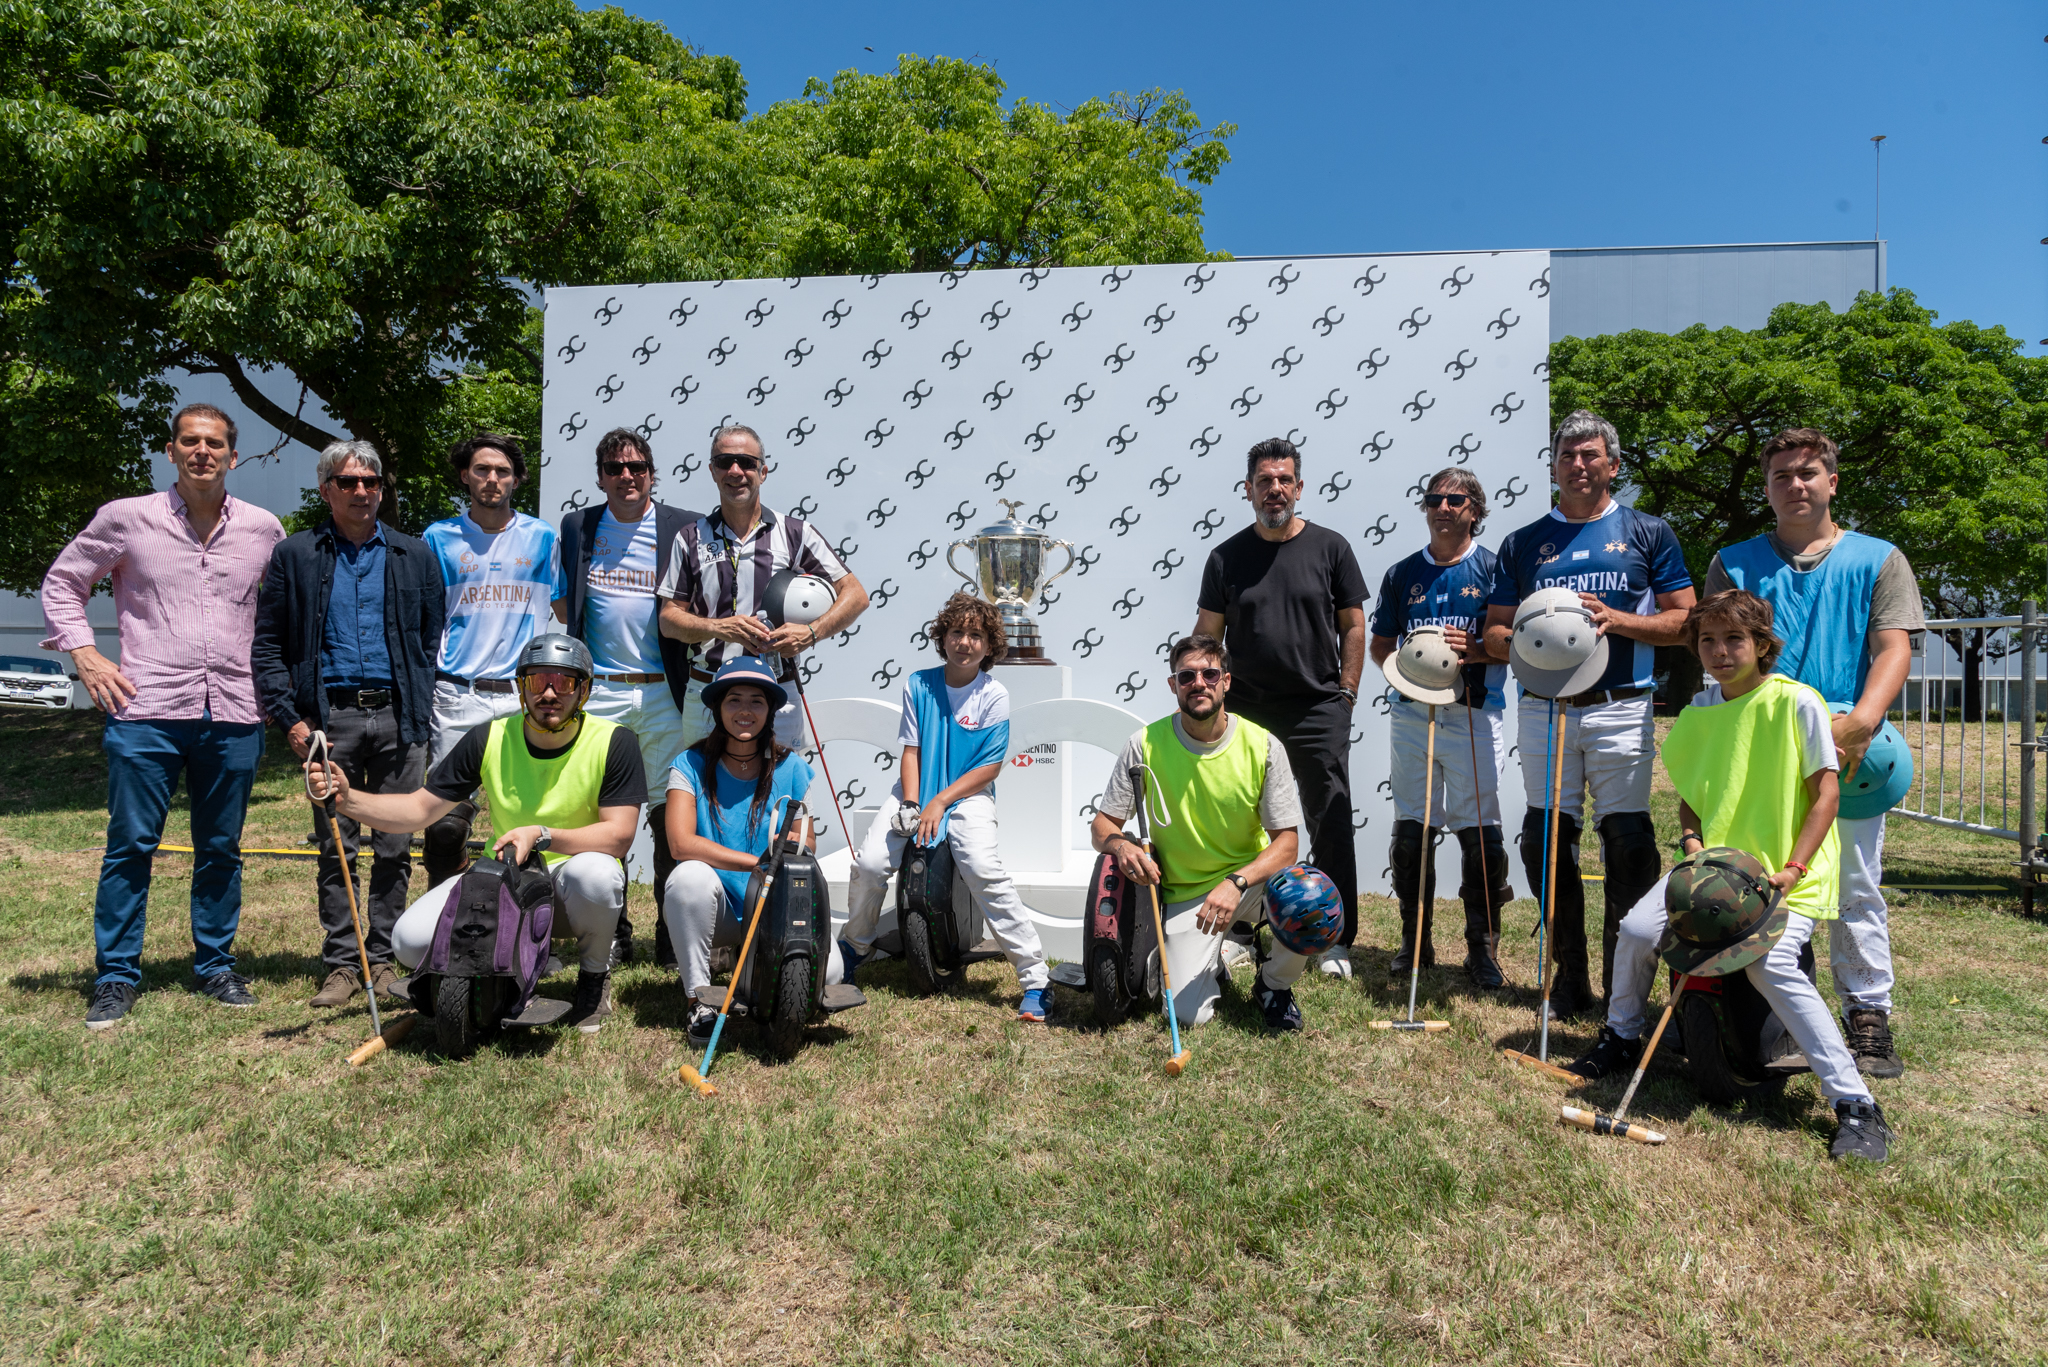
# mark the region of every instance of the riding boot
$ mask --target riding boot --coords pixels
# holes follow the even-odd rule
[[[1465,909],[1465,936],[1468,950],[1464,967],[1475,988],[1494,990],[1506,985],[1498,960],[1500,912],[1511,895],[1506,878],[1506,850],[1500,826],[1457,830],[1462,852],[1460,895]]]
[[[1553,968],[1549,1006],[1554,1017],[1565,1018],[1580,1015],[1593,1005],[1588,966],[1584,890],[1578,863],[1580,825],[1576,818],[1567,814],[1556,814],[1558,855],[1554,894],[1546,915],[1549,954]],[[1533,808],[1526,814],[1522,841],[1525,872],[1541,898],[1547,871],[1547,849],[1544,839],[1545,811]]]
[[[1611,813],[1599,822],[1604,867],[1603,996],[1611,993],[1614,954],[1621,920],[1655,887],[1662,876],[1661,858],[1648,812]]]
[[[469,862],[467,843],[471,827],[478,810],[474,803],[462,802],[447,814],[427,827],[422,838],[422,861],[428,888],[433,888],[460,874]]]
[[[1389,965],[1395,974],[1412,972],[1419,941],[1422,967],[1435,966],[1432,935],[1435,872],[1432,858],[1435,828],[1426,833],[1420,822],[1406,820],[1396,822],[1388,856],[1402,925],[1401,947]],[[1422,895],[1418,906],[1417,887],[1419,877],[1423,881]]]
[[[668,927],[663,911],[663,900],[668,879],[678,863],[669,849],[665,820],[666,802],[649,806],[649,821],[653,850],[655,922],[655,962],[658,967],[673,971],[679,969],[679,961],[671,941]]]

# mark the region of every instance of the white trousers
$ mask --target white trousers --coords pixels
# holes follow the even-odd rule
[[[665,681],[639,685],[594,682],[584,710],[588,715],[626,727],[633,732],[639,744],[651,800],[665,800],[667,771],[679,755],[707,732],[690,730]],[[700,702],[694,711],[709,720]]]
[[[1584,794],[1591,793],[1594,825],[1609,814],[1648,811],[1655,754],[1651,695],[1586,707],[1558,707],[1563,722],[1561,808],[1568,815],[1582,811]],[[1518,746],[1528,807],[1539,811],[1552,805],[1550,789],[1556,761],[1549,732],[1552,707],[1547,700],[1524,696],[1518,705]]]
[[[792,699],[776,712],[775,731],[778,741],[787,748],[800,754],[808,754],[803,713],[792,682],[784,687]],[[691,737],[691,743],[709,734],[713,726],[713,719],[702,698],[705,682],[692,678],[688,686],[682,718],[686,733]],[[650,770],[650,783],[655,781]]]
[[[1881,890],[1885,815],[1859,819],[1837,819],[1841,853],[1839,917],[1829,927],[1829,960],[1835,988],[1845,1013],[1852,1009],[1891,1010],[1894,975],[1888,924],[1888,909]]]
[[[555,888],[555,938],[574,938],[578,944],[579,966],[590,973],[608,971],[616,925],[624,905],[626,881],[624,868],[616,857],[584,851],[550,866]],[[394,958],[409,971],[416,968],[426,957],[450,890],[460,881],[458,876],[434,887],[407,908],[394,927],[391,938]]]
[[[1429,823],[1435,827],[1459,830],[1502,822],[1498,798],[1501,768],[1502,714],[1497,711],[1466,708],[1461,702],[1436,707],[1435,767],[1430,777]],[[1391,784],[1397,820],[1424,821],[1424,771],[1428,764],[1428,705],[1405,700],[1391,704]]]
[[[434,687],[431,742],[428,763],[429,772],[474,727],[503,716],[515,714],[522,710],[517,692],[505,693],[485,692],[437,680]]]
[[[1858,1073],[1839,1026],[1818,991],[1798,966],[1800,953],[1814,931],[1816,922],[1797,913],[1790,915],[1786,932],[1768,954],[1744,970],[1806,1057],[1829,1104],[1846,1099],[1869,1098],[1869,1090]],[[1619,928],[1607,1024],[1619,1035],[1633,1040],[1644,1037],[1646,998],[1659,970],[1658,946],[1667,928],[1666,880],[1660,879],[1624,918]]]
[[[737,949],[744,933],[744,920],[735,918],[728,906],[727,892],[715,869],[700,860],[681,861],[672,872],[663,891],[662,913],[678,958],[686,993],[693,1001],[698,989],[711,983],[710,954],[715,945],[725,944]],[[752,909],[740,908],[741,918]]]
[[[1017,973],[1023,991],[1045,988],[1050,979],[1039,934],[999,856],[996,808],[992,796],[985,791],[961,800],[951,811],[946,835],[958,871],[991,932]],[[891,818],[903,803],[893,795],[885,799],[854,858],[848,896],[849,914],[843,937],[857,953],[866,954],[874,941],[887,883],[898,866],[908,839],[892,831]]]
[[[1247,945],[1250,939],[1236,927],[1245,926],[1254,931],[1265,919],[1263,883],[1253,883],[1241,899],[1232,929],[1222,934],[1206,933],[1197,924],[1203,897],[1168,904],[1162,909],[1167,948],[1166,961],[1174,987],[1174,1014],[1184,1029],[1210,1020],[1228,973],[1220,958],[1226,938]],[[1258,971],[1259,982],[1271,990],[1290,990],[1312,961],[1275,942],[1272,955]],[[1134,950],[1149,958],[1152,942],[1149,902],[1140,890],[1139,934],[1134,939]]]

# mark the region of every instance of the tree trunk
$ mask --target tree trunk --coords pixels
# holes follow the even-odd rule
[[[1982,676],[1982,667],[1984,648],[1984,631],[1980,628],[1968,632],[1962,655],[1963,685],[1962,718],[1964,722],[1981,722],[1984,716]]]

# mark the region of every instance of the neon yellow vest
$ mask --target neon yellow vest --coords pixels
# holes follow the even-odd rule
[[[1259,803],[1266,778],[1269,732],[1237,716],[1228,740],[1213,752],[1199,756],[1189,751],[1175,733],[1173,715],[1147,726],[1142,744],[1144,758],[1163,792],[1170,824],[1154,826],[1152,835],[1163,873],[1162,897],[1166,904],[1203,897],[1228,875],[1253,862],[1270,841],[1260,821]]]
[[[606,759],[616,723],[584,716],[577,738],[554,758],[535,758],[522,734],[523,714],[517,713],[492,721],[485,748],[481,782],[490,802],[493,831],[502,833],[533,824],[555,829],[574,829],[596,824]],[[548,851],[543,858],[551,865],[569,856]]]
[[[1779,674],[1769,674],[1750,694],[1710,707],[1689,707],[1680,712],[1663,746],[1663,762],[1679,794],[1700,819],[1706,844],[1744,850],[1775,874],[1790,855],[1811,805],[1805,793],[1796,702],[1801,693],[1811,694],[1825,713],[1826,705],[1815,690]],[[1831,824],[1807,874],[1786,898],[1787,909],[1818,921],[1838,916],[1840,851],[1837,833]]]

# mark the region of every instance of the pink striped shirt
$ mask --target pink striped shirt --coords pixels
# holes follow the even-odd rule
[[[202,545],[186,515],[186,504],[175,489],[108,502],[56,559],[42,584],[42,606],[49,635],[41,644],[46,649],[69,650],[95,643],[85,609],[94,585],[111,574],[121,642],[120,669],[138,692],[115,717],[124,720],[195,720],[209,713],[215,721],[262,722],[253,682],[251,651],[257,591],[275,545],[285,536],[279,519],[266,510],[228,496],[211,539]]]

